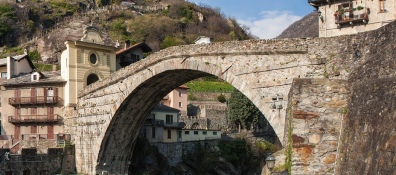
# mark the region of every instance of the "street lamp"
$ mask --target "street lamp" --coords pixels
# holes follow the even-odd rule
[[[267,156],[265,160],[266,162],[266,164],[269,170],[272,171],[273,167],[274,169],[276,159],[275,159],[274,155],[273,157],[271,153],[270,155]]]

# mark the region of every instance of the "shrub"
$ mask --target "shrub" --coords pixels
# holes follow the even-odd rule
[[[223,94],[219,94],[221,95],[217,96],[217,100],[222,103],[225,103],[226,101],[225,95]]]
[[[188,96],[188,100],[197,100],[197,98],[193,93],[189,93]]]

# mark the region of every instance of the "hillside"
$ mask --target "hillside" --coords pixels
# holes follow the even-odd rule
[[[60,52],[64,47],[63,43],[67,40],[76,40],[82,37],[82,33],[84,28],[89,25],[93,25],[101,29],[108,45],[113,45],[117,39],[121,44],[128,39],[131,43],[146,42],[154,51],[176,45],[189,44],[193,43],[196,38],[203,35],[214,38],[214,41],[241,40],[250,38],[236,22],[234,19],[226,18],[219,11],[207,6],[200,6],[181,0],[137,0],[135,5],[130,6],[126,5],[121,5],[119,0],[106,1],[74,0],[67,1],[57,0],[49,0],[45,1],[37,0],[32,1],[23,1],[22,3],[0,2],[0,56],[3,57],[10,55],[21,53],[23,48],[27,48],[30,52],[37,50],[40,55],[42,60],[49,62],[56,63]]]
[[[292,24],[286,29],[277,37],[275,37],[279,39],[282,38],[296,38],[315,37],[319,37],[318,13],[316,12],[312,12],[304,17],[300,20],[295,22]]]

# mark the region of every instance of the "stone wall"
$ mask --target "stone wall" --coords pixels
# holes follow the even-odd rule
[[[351,104],[348,108],[348,112],[344,119],[344,125],[342,133],[342,144],[340,147],[340,155],[337,161],[337,174],[371,174],[396,175],[396,115],[395,109],[396,105],[396,77],[372,80],[359,83],[352,84]]]
[[[292,175],[321,174],[333,174],[337,155],[337,147],[339,143],[339,136],[343,117],[347,109],[347,105],[349,97],[349,87],[347,81],[343,80],[315,79],[295,79],[291,90],[289,96],[291,106],[288,107],[287,125],[285,129],[289,133],[286,139],[290,142],[285,146],[291,151]]]
[[[63,173],[72,174],[76,173],[74,147],[69,147],[65,148],[48,148],[47,154],[38,154],[36,148],[22,149],[20,154],[10,154],[6,159],[5,153],[10,151],[10,149],[0,149],[0,174],[3,175],[9,173],[16,175],[21,175],[30,174],[34,175],[43,174],[58,174]]]
[[[169,165],[174,166],[175,166],[182,161],[183,156],[184,156],[190,153],[194,153],[195,151],[195,147],[198,143],[202,146],[211,145],[217,145],[217,141],[215,140],[207,140],[205,141],[192,141],[188,142],[168,143],[149,143],[152,145],[157,147],[159,151],[168,161]]]
[[[228,110],[226,104],[218,102],[214,102],[212,101],[208,103],[207,103],[200,101],[189,101],[188,110],[188,114],[192,116],[185,117],[181,117],[181,121],[186,123],[186,128],[192,128],[193,124],[195,123],[199,123],[200,129],[205,129],[220,130],[224,131],[228,129]]]

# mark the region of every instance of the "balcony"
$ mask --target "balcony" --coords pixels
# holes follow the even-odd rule
[[[55,114],[53,115],[29,115],[13,116],[9,116],[9,122],[15,124],[36,123],[56,123],[60,121],[61,119],[61,117],[59,115]]]
[[[54,104],[58,103],[61,99],[60,97],[56,96],[38,96],[34,97],[23,97],[9,98],[9,104],[12,105],[21,105],[38,104]]]
[[[160,126],[164,126],[164,120],[158,120],[150,119],[146,119],[146,120],[145,124],[148,125]]]
[[[146,120],[145,124],[148,125],[158,126],[165,127],[169,127],[182,128],[184,127],[179,126],[179,123],[177,122],[166,122],[163,120],[162,120],[146,119]]]
[[[357,14],[351,15],[348,17],[344,14],[336,16],[336,21],[335,23],[340,26],[344,24],[349,24],[353,25],[353,23],[367,23],[368,21],[368,14],[366,13],[362,13],[364,14]]]
[[[316,7],[320,6],[320,4],[324,3],[328,3],[331,1],[327,0],[308,0],[308,3],[313,6]]]

